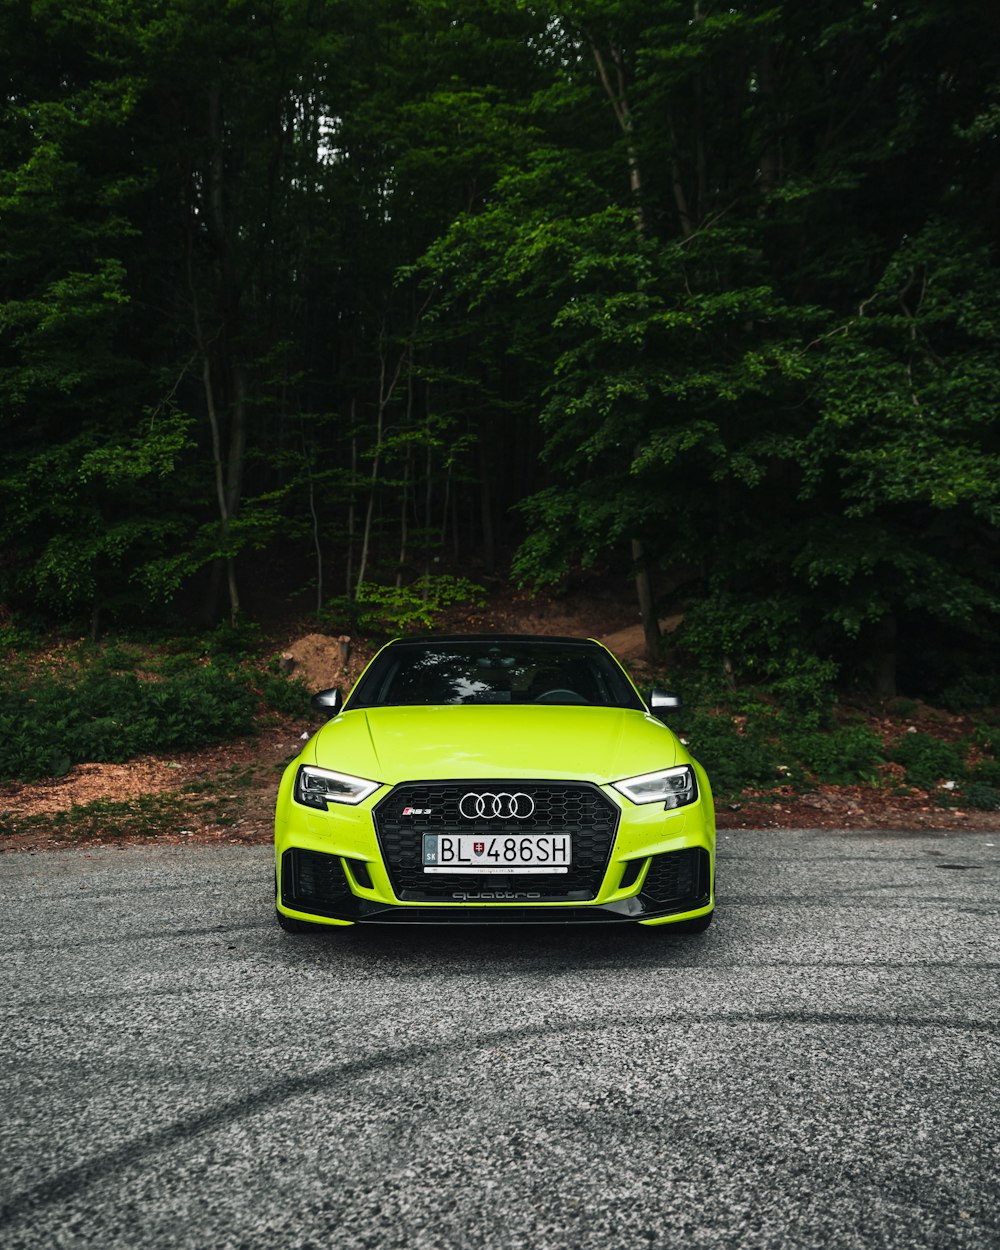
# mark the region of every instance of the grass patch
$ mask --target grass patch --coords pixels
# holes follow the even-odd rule
[[[123,800],[96,800],[61,811],[18,816],[10,812],[0,812],[0,837],[10,837],[40,829],[62,840],[82,840],[136,837],[151,839],[174,836],[182,830],[202,825],[228,827],[236,824],[245,814],[249,801],[259,796],[259,792],[247,784],[254,776],[253,771],[237,766],[209,781],[189,783],[180,790],[143,795]],[[240,791],[234,794],[234,786],[240,786]]]
[[[175,833],[182,826],[186,808],[182,797],[172,793],[140,796],[126,801],[98,800],[74,806],[67,810],[43,813],[15,819],[5,812],[0,817],[0,835],[12,836],[36,829],[44,829],[58,838],[74,839],[142,837],[153,838]]]

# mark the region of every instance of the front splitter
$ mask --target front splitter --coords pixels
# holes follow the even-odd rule
[[[708,896],[675,900],[667,904],[641,894],[613,902],[580,906],[520,906],[507,904],[428,906],[396,906],[377,903],[354,896],[349,904],[327,912],[289,899],[283,904],[305,917],[312,915],[362,924],[385,925],[416,924],[420,925],[483,926],[511,925],[556,926],[620,923],[633,924],[640,921],[665,918],[703,909],[710,904]]]

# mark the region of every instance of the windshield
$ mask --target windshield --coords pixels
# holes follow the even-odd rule
[[[388,647],[369,668],[349,700],[349,708],[386,706],[458,704],[579,705],[641,709],[645,707],[613,658],[596,644],[537,640],[483,640],[405,642]]]

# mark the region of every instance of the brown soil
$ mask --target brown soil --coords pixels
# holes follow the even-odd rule
[[[72,846],[111,844],[121,846],[145,842],[206,843],[264,843],[272,837],[274,801],[281,769],[302,747],[300,735],[314,729],[289,722],[263,727],[255,737],[240,739],[202,751],[169,756],[150,756],[124,764],[80,764],[62,778],[0,786],[0,850],[27,851]],[[120,824],[129,822],[129,806],[112,823],[104,805],[133,805],[158,796],[164,800],[162,815],[150,823],[139,809],[134,818],[136,832],[120,832]],[[90,817],[80,809],[97,802],[103,807]],[[100,828],[113,823],[119,828],[113,831]]]
[[[718,827],[726,829],[774,828],[941,831],[974,829],[1000,831],[1000,813],[946,808],[936,805],[933,795],[918,790],[906,796],[895,795],[891,791],[862,785],[836,787],[822,784],[814,793],[796,794],[788,788],[765,800],[744,797],[739,803],[718,802],[716,806]]]

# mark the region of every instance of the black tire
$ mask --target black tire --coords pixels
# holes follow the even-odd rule
[[[279,925],[285,932],[293,934],[314,933],[329,926],[323,926],[285,916],[276,909],[276,918]]]
[[[702,933],[708,929],[712,922],[714,915],[714,910],[698,918],[667,925],[661,927],[676,934],[697,934]]]

